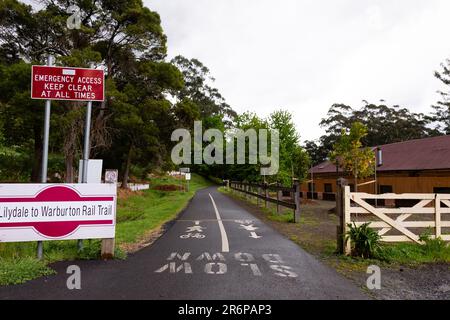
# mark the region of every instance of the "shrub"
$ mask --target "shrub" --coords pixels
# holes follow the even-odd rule
[[[42,276],[50,275],[55,273],[55,271],[46,266],[45,262],[28,257],[23,258],[5,259],[0,258],[0,285],[9,285],[20,284],[32,279]]]
[[[431,238],[431,230],[427,230],[427,231],[420,235],[419,240],[422,242],[421,247],[424,253],[425,254],[432,257],[437,261],[441,261],[441,260],[445,261],[446,259],[445,257],[448,253],[449,248],[447,243],[440,237],[436,238]]]
[[[366,258],[374,258],[380,255],[381,251],[381,247],[380,242],[381,236],[373,229],[369,227],[370,222],[362,225],[358,227],[356,223],[348,224],[349,230],[346,234],[345,240],[348,241],[350,240],[352,245],[352,255],[359,257]]]

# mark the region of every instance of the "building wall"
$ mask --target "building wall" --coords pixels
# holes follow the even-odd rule
[[[384,174],[378,174],[377,181],[378,186],[392,186],[392,193],[433,193],[435,188],[450,188],[450,171],[446,172],[403,172]],[[331,184],[331,188],[332,192],[336,192],[336,175],[331,173],[330,176],[321,174],[320,176],[314,176],[314,192],[325,193],[325,184]],[[358,187],[358,192],[375,193],[375,183],[370,184]],[[301,189],[304,192],[308,192],[308,182],[302,184]],[[363,180],[358,180],[358,184],[374,180],[374,176]],[[354,179],[350,177],[347,177],[348,183],[353,185]]]

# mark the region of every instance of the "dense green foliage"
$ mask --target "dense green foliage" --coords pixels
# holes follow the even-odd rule
[[[269,115],[269,117],[262,119],[254,113],[244,113],[236,118],[235,128],[245,131],[251,129],[260,130],[258,129],[278,130],[279,134],[279,169],[277,175],[263,177],[260,172],[261,164],[249,164],[249,153],[246,148],[246,165],[237,165],[229,167],[226,173],[225,177],[243,181],[260,182],[265,181],[271,183],[278,182],[290,187],[293,179],[305,180],[310,163],[309,155],[300,146],[300,137],[293,122],[291,114],[282,110],[278,110]],[[268,146],[270,146],[270,137],[268,137]]]
[[[343,169],[354,177],[354,181],[355,191],[357,191],[358,181],[357,183],[358,178],[363,179],[373,174],[375,161],[373,149],[367,148],[362,148],[362,140],[367,134],[367,128],[361,122],[354,122],[348,132],[342,128],[342,132],[336,143],[334,144],[333,149],[329,156],[330,160],[338,166]]]
[[[435,113],[428,115],[411,112],[406,108],[398,106],[389,106],[383,101],[379,104],[375,104],[364,101],[364,105],[360,108],[356,109],[344,104],[333,104],[330,108],[326,116],[321,121],[319,125],[325,129],[325,134],[316,141],[306,141],[304,145],[305,149],[309,153],[314,164],[324,161],[332,150],[334,145],[341,135],[342,130],[349,130],[354,122],[359,122],[367,127],[367,133],[362,140],[362,145],[368,147],[375,147],[380,145],[439,135],[447,133],[449,114],[446,108],[441,104],[435,107]],[[448,96],[444,95],[444,99]]]
[[[436,125],[436,129],[440,132],[444,134],[450,134],[450,59],[447,59],[446,62],[441,65],[442,69],[441,71],[435,71],[435,77],[440,80],[447,90],[440,90],[441,100],[436,103],[433,107],[434,111],[428,119]]]
[[[204,130],[214,128],[222,131],[265,122],[259,119],[254,123],[245,123],[246,114],[239,117],[217,89],[213,87],[214,78],[210,74],[209,69],[196,59],[190,59],[180,56],[167,60],[167,43],[159,15],[143,5],[141,0],[124,1],[118,0],[99,1],[85,0],[61,1],[42,1],[42,8],[37,10],[16,0],[0,0],[0,181],[40,181],[40,166],[42,151],[43,101],[30,99],[30,76],[31,64],[45,64],[48,53],[55,56],[57,65],[80,67],[92,66],[106,70],[106,100],[102,103],[94,103],[91,136],[91,157],[104,159],[104,167],[119,169],[124,188],[130,179],[145,179],[148,173],[176,169],[169,156],[175,143],[170,139],[174,129],[185,128],[192,132],[194,120],[202,120]],[[53,101],[52,106],[50,148],[51,160],[49,167],[49,180],[75,182],[78,161],[81,157],[85,110],[85,104],[77,102]],[[300,178],[305,175],[308,158],[298,144],[298,135],[291,120],[291,115],[285,112],[278,112],[271,116],[268,127],[279,129],[282,134],[282,170],[276,179],[288,183],[293,175]],[[255,170],[250,167],[242,168],[214,164],[195,166],[195,170],[207,176],[226,177],[245,179],[253,179]],[[81,29],[67,29],[67,7],[74,4],[80,8]]]
[[[350,241],[352,246],[352,255],[357,257],[368,258],[373,258],[378,256],[380,252],[381,248],[380,242],[381,238],[377,231],[369,227],[370,223],[366,223],[359,226],[355,224],[348,224],[349,230],[345,236],[346,237],[346,241]]]

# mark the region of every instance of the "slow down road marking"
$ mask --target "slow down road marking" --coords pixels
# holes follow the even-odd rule
[[[215,212],[219,227],[221,235],[222,245],[222,252],[229,252],[229,247],[228,238],[223,224],[218,210],[214,200],[210,193],[209,196],[212,202]]]

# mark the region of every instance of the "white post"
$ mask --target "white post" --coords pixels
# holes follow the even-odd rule
[[[343,205],[344,230],[344,234],[343,235],[345,240],[346,235],[349,230],[349,226],[348,228],[347,224],[351,223],[350,204],[350,186],[345,186],[344,189],[343,201],[344,207]],[[344,253],[348,256],[351,252],[351,245],[350,241],[345,242]]]
[[[436,194],[435,201],[435,232],[436,238],[441,237],[441,209],[440,202],[441,204],[441,199],[439,194]]]
[[[41,167],[41,183],[47,183],[48,160],[49,138],[50,124],[51,104],[51,100],[46,100],[45,105],[44,129],[43,146],[43,151]],[[43,242],[38,240],[37,245],[37,257],[40,261],[43,256]],[[47,61],[47,66],[53,66],[53,56],[48,54]]]

